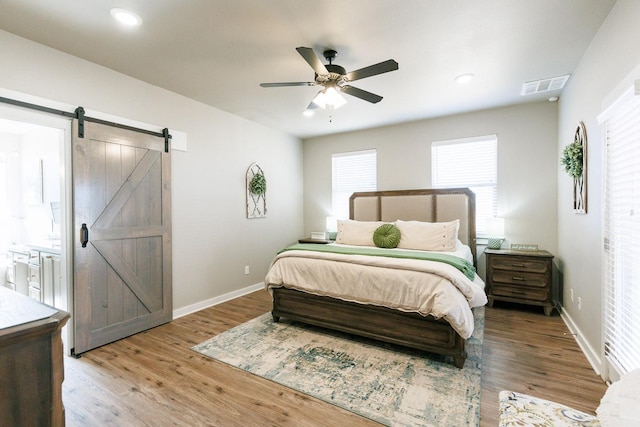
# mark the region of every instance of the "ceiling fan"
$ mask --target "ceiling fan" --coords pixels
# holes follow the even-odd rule
[[[349,85],[350,82],[396,70],[398,69],[398,63],[392,59],[353,71],[347,73],[344,67],[334,64],[333,61],[337,55],[337,51],[330,49],[326,50],[322,53],[329,64],[323,64],[312,48],[304,47],[297,47],[296,50],[315,71],[315,77],[313,82],[292,82],[270,83],[260,83],[261,87],[313,86],[323,86],[323,88],[310,103],[307,109],[332,107],[337,108],[346,103],[339,91],[375,104],[383,99],[383,97]]]

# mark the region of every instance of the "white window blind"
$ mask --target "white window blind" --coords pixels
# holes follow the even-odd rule
[[[486,236],[486,225],[488,220],[496,216],[497,212],[497,135],[492,135],[478,137],[435,142],[433,142],[431,150],[432,168],[432,185],[436,188],[446,188],[467,187],[474,191],[476,198],[476,230],[478,236]]]
[[[611,367],[618,376],[640,367],[640,284],[640,98],[632,88],[599,118],[600,122],[605,122],[606,141],[605,156],[604,219],[604,327],[605,359],[607,373]]]
[[[332,203],[333,215],[338,219],[349,219],[349,199],[352,193],[363,191],[375,191],[377,187],[376,149],[352,152],[338,153],[332,155]]]

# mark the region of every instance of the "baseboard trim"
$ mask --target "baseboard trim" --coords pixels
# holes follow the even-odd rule
[[[585,338],[583,334],[571,317],[567,312],[562,309],[560,311],[561,317],[573,336],[585,356],[597,375],[602,376],[602,360],[599,351],[595,351]]]
[[[177,309],[173,311],[173,319],[174,319],[193,313],[209,307],[217,305],[222,303],[248,294],[264,288],[264,282],[263,282],[231,292],[193,304]]]

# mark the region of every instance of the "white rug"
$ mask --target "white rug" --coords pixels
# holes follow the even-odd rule
[[[197,352],[328,402],[383,424],[391,426],[479,426],[482,347],[484,320],[484,307],[474,309],[476,323],[475,332],[465,345],[468,356],[463,369],[454,368],[449,358],[425,353],[298,323],[290,323],[283,318],[280,323],[273,323],[269,312],[193,347]]]

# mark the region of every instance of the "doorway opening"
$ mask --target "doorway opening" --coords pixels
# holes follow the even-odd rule
[[[72,314],[72,288],[69,250],[71,239],[71,230],[69,221],[71,186],[68,176],[71,140],[71,121],[15,108],[1,108],[0,110],[0,285]],[[62,333],[66,348],[72,348],[71,328],[66,326]]]

